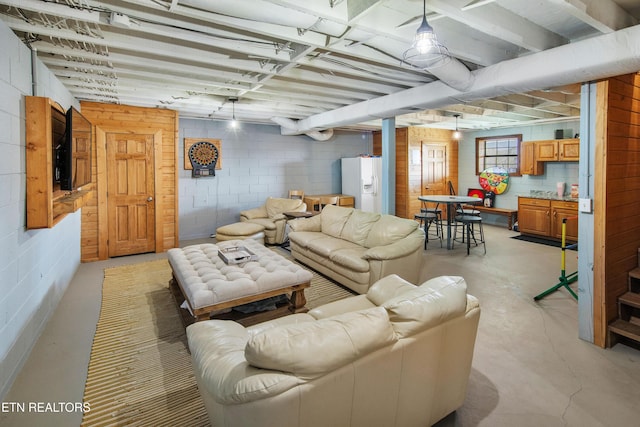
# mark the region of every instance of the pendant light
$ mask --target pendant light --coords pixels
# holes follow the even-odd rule
[[[232,102],[232,119],[230,123],[230,125],[232,128],[236,128],[238,125],[238,123],[235,116],[235,104],[238,99],[237,97],[230,97],[229,100],[230,101]]]
[[[426,0],[423,0],[423,15],[421,24],[417,30],[411,47],[404,52],[402,63],[412,67],[420,69],[432,69],[446,64],[451,58],[447,48],[441,44],[439,42],[432,26],[427,22],[426,15]]]
[[[454,114],[455,120],[455,130],[452,135],[454,140],[460,140],[461,138],[461,133],[458,129],[458,119],[460,116],[460,114]]]

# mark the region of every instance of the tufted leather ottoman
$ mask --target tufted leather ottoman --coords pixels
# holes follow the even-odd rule
[[[202,244],[168,250],[168,258],[173,272],[172,289],[180,306],[185,300],[191,315],[190,322],[208,319],[219,311],[276,296],[292,293],[285,305],[271,311],[255,313],[240,323],[248,325],[292,313],[306,312],[304,289],[309,287],[312,274],[308,271],[255,241],[250,239],[225,241],[214,244]],[[235,265],[226,265],[218,255],[218,251],[235,246],[244,246],[258,256],[258,260]],[[230,314],[222,314],[223,318],[233,319],[243,317],[241,313],[234,312]],[[190,319],[183,316],[185,321]]]
[[[231,240],[238,240],[253,239],[264,245],[264,231],[265,227],[259,224],[247,222],[238,222],[219,227],[216,230],[216,241],[219,242]]]

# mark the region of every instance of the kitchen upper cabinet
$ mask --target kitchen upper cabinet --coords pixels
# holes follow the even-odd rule
[[[570,242],[576,242],[578,238],[577,202],[569,201],[519,197],[518,202],[518,221],[519,229],[522,234],[536,235],[560,240],[562,237],[562,228],[563,220],[567,217],[566,226],[566,240]]]
[[[558,147],[557,140],[551,140],[547,141],[538,141],[534,142],[535,148],[535,157],[536,161],[557,161],[558,157]]]
[[[579,161],[579,157],[580,141],[576,138],[572,138],[574,139],[558,140],[558,161]]]
[[[579,161],[579,139],[574,138],[572,139],[534,141],[525,141],[521,143],[520,156],[521,164],[520,162],[521,173],[524,175],[544,175],[544,162],[575,161]]]
[[[542,173],[541,168],[543,171],[543,165],[536,160],[535,154],[535,144],[533,141],[521,142],[520,159],[520,168],[521,174],[526,175],[541,175]]]
[[[536,161],[579,161],[579,139],[575,138],[576,139],[551,140],[545,141],[535,141],[535,155]]]

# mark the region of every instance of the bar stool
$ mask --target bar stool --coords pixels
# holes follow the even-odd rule
[[[442,230],[442,209],[439,208],[439,204],[437,202],[435,206],[436,207],[429,207],[428,203],[426,202],[422,202],[422,207],[420,211],[422,213],[431,213],[436,215],[436,220],[439,226],[440,227],[436,230]],[[439,236],[443,234],[441,232]]]
[[[467,254],[470,254],[471,239],[473,239],[475,245],[477,246],[481,243],[484,249],[484,254],[486,254],[486,245],[483,231],[482,218],[477,215],[459,215],[455,217],[454,238],[452,244],[453,247],[457,238],[458,228],[458,223],[462,224],[462,242],[465,243],[465,232],[466,234]]]
[[[431,224],[435,224],[435,237],[440,240],[440,245],[442,248],[442,238],[443,234],[442,223],[438,218],[437,214],[430,212],[422,212],[414,214],[414,220],[418,221],[421,227],[424,227],[425,235],[424,249],[426,250],[429,239],[429,232]]]
[[[423,207],[421,208],[421,212],[424,213],[432,213],[436,215],[439,221],[442,221],[442,209],[439,208],[437,204],[436,205],[436,206],[432,208],[427,206],[427,202],[423,202]]]

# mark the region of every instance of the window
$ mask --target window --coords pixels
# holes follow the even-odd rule
[[[520,176],[520,145],[522,138],[522,134],[516,135],[499,136],[476,138],[476,175],[478,175],[487,168],[494,167],[502,167],[506,169],[511,176]]]

